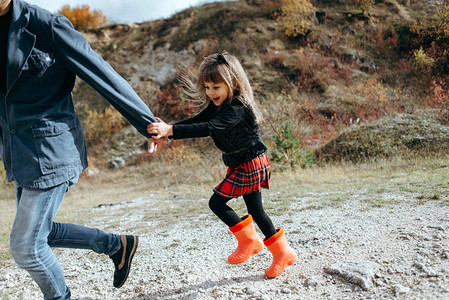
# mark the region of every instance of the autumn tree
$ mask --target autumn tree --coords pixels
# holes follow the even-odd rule
[[[411,31],[416,34],[416,38],[414,42],[415,49],[420,48],[413,53],[419,53],[416,51],[421,51],[421,56],[426,55],[431,59],[434,73],[440,76],[442,75],[446,77],[447,84],[449,87],[449,51],[446,50],[449,49],[449,3],[442,3],[436,9],[435,13],[432,18],[419,20],[412,26]]]
[[[285,28],[285,35],[292,38],[307,35],[311,28],[311,13],[313,6],[309,0],[282,0],[280,6],[281,4],[281,13],[279,17],[279,21],[281,25]]]
[[[73,25],[77,30],[81,30],[94,29],[107,24],[107,20],[100,10],[91,10],[89,6],[85,5],[74,7],[70,7],[70,5],[65,5],[57,12],[62,15],[63,15],[69,19]]]
[[[417,34],[424,40],[431,42],[438,42],[449,41],[449,3],[446,3],[437,8],[435,13],[435,17],[431,19],[424,20],[420,20],[415,23],[412,28],[412,32]]]

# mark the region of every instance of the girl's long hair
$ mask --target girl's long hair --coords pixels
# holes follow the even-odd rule
[[[239,60],[233,55],[227,52],[215,53],[204,58],[199,68],[199,74],[196,78],[191,72],[185,71],[181,72],[178,79],[182,90],[187,96],[193,99],[200,99],[204,104],[208,100],[204,83],[208,82],[217,83],[225,82],[229,89],[229,98],[225,101],[231,101],[235,98],[239,99],[242,103],[252,111],[258,124],[263,118],[263,117],[254,99],[254,94],[246,74]]]

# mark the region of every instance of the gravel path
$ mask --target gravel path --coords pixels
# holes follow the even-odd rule
[[[120,290],[112,287],[112,265],[106,257],[89,251],[62,249],[55,250],[63,268],[74,299],[295,299],[449,299],[449,209],[438,201],[420,201],[413,194],[383,195],[383,199],[393,199],[378,206],[360,196],[353,196],[340,205],[316,206],[317,198],[326,195],[311,195],[291,203],[289,214],[271,217],[276,225],[281,224],[289,241],[298,254],[298,261],[275,279],[264,279],[264,270],[271,264],[271,255],[267,249],[252,257],[246,262],[237,266],[227,264],[226,258],[234,249],[236,242],[227,228],[210,213],[189,217],[172,218],[168,221],[153,218],[151,212],[157,214],[159,205],[168,205],[154,195],[111,206],[104,206],[85,212],[94,216],[87,225],[115,232],[132,232],[140,235],[140,245],[127,283]],[[3,268],[0,277],[0,288],[3,293],[3,299],[41,299],[40,292],[28,275],[12,262]],[[176,200],[176,205],[186,209],[193,205],[208,205],[204,200]]]

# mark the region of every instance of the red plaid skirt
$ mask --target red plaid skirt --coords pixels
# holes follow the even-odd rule
[[[212,190],[220,196],[226,198],[235,198],[245,194],[260,190],[262,188],[269,188],[269,181],[271,174],[269,161],[265,152],[251,160],[243,163],[234,168],[228,168],[226,178]]]

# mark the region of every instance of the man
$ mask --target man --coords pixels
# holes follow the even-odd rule
[[[28,271],[39,286],[45,299],[70,299],[70,290],[66,285],[62,269],[50,247],[60,247],[90,249],[110,256],[115,266],[113,286],[121,287],[127,279],[132,259],[138,244],[138,236],[108,234],[97,229],[71,224],[54,223],[54,218],[68,189],[78,181],[79,174],[87,168],[87,156],[83,130],[74,109],[71,94],[76,76],[80,77],[110,102],[140,133],[149,138],[146,129],[148,124],[156,121],[150,110],[127,83],[99,56],[93,51],[85,39],[66,18],[19,0],[0,0],[0,152],[5,168],[8,181],[14,181],[17,210],[10,237],[10,247],[11,253],[18,266]],[[160,144],[159,151],[164,143],[149,141],[149,151],[153,152],[155,143]]]

